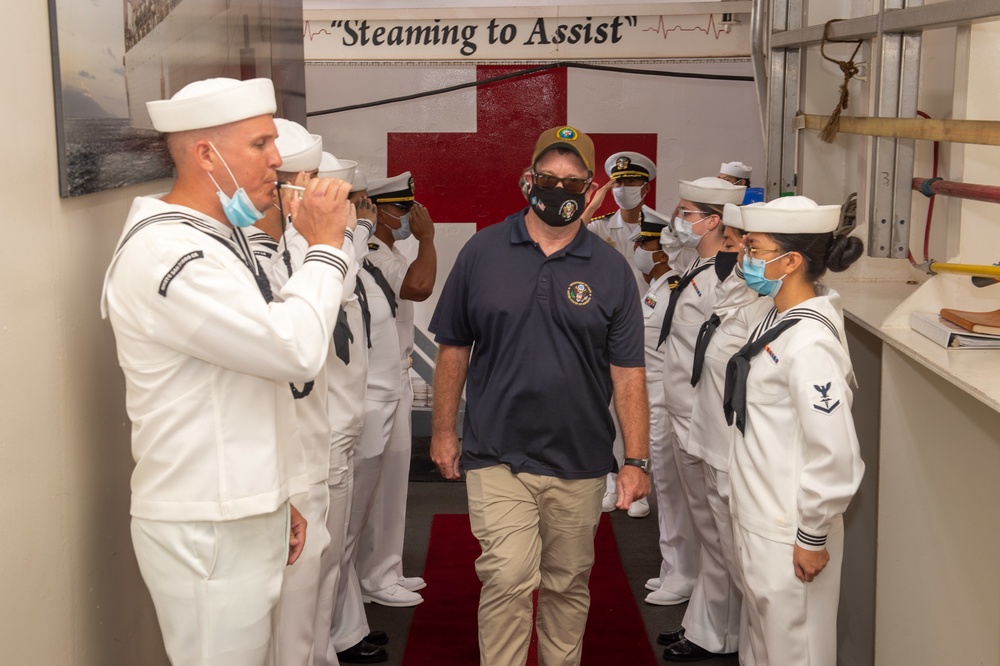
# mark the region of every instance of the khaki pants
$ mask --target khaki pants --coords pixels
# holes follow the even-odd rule
[[[594,560],[594,543],[606,478],[571,480],[523,473],[514,475],[505,465],[469,471],[466,478],[472,531],[482,546],[482,554],[476,561],[477,574],[483,585],[479,608],[479,645],[482,665],[513,666],[525,663],[531,634],[532,592],[538,587],[537,627],[540,666],[579,665],[590,598],[588,583]]]

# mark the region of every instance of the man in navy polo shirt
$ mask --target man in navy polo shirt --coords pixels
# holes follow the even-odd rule
[[[578,664],[589,605],[588,583],[606,475],[616,469],[612,448],[615,432],[608,408],[613,393],[624,435],[626,460],[618,478],[618,509],[648,494],[648,413],[645,381],[643,327],[636,284],[625,258],[580,225],[580,216],[597,187],[593,182],[594,148],[589,136],[565,125],[544,132],[536,144],[532,167],[526,177],[530,207],[475,235],[462,250],[445,285],[429,328],[440,346],[435,377],[435,403],[431,457],[445,478],[458,479],[460,457],[466,473],[471,526],[484,551],[475,564],[483,586],[479,608],[480,663],[506,666],[525,664],[531,632],[532,590],[539,588],[537,622],[541,664]],[[458,405],[467,380],[464,440],[460,447],[455,428]]]

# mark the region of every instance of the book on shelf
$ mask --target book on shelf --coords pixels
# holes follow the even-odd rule
[[[995,335],[1000,335],[1000,310],[984,312],[965,311],[947,308],[943,308],[939,311],[941,317],[971,332]]]
[[[912,312],[910,316],[910,327],[930,339],[939,345],[948,349],[1000,349],[1000,335],[974,333],[959,326],[935,313],[929,312]]]

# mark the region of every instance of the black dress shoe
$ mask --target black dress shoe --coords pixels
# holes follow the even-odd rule
[[[376,646],[386,646],[389,642],[389,637],[385,631],[377,630],[373,630],[362,640]]]
[[[668,661],[681,662],[692,662],[705,660],[724,655],[710,652],[706,650],[694,643],[686,639],[682,638],[681,640],[665,648],[663,654],[663,658]]]
[[[661,632],[657,637],[656,642],[661,645],[665,646],[669,646],[683,639],[684,637],[684,628],[680,626],[680,628],[668,631]]]
[[[342,663],[380,663],[388,660],[388,654],[385,648],[372,644],[363,640],[345,651],[337,652],[338,661]]]

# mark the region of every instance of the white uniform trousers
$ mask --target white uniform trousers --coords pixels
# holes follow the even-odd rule
[[[309,666],[312,662],[319,586],[321,556],[328,549],[330,538],[327,529],[327,517],[329,506],[328,484],[324,481],[310,486],[306,492],[292,497],[289,502],[303,515],[307,522],[307,530],[305,547],[294,564],[285,570],[279,602],[274,614],[274,626],[271,655],[267,662],[273,666]]]
[[[653,490],[656,494],[656,508],[660,531],[660,589],[682,597],[690,596],[701,565],[700,547],[694,529],[675,460],[675,448],[663,393],[665,389],[661,377],[657,376],[654,380],[646,382],[646,389],[649,393],[649,455],[652,466]]]
[[[181,522],[149,520],[133,517],[131,523],[133,545],[141,574],[153,600],[168,657],[173,664],[187,666],[263,666],[268,658],[272,628],[272,614],[278,602],[288,551],[289,510],[287,503],[275,512],[231,521],[203,521]]]
[[[346,650],[361,641],[370,632],[365,613],[360,584],[355,565],[361,548],[371,548],[371,543],[363,543],[360,537],[369,518],[374,499],[381,490],[384,449],[390,433],[398,401],[383,402],[368,400],[366,404],[365,422],[353,459],[354,463],[352,497],[334,615],[330,641],[335,652]]]
[[[361,538],[363,546],[359,549],[356,568],[363,590],[373,592],[385,589],[397,583],[403,575],[402,564],[409,471],[412,445],[411,416],[413,394],[408,362],[404,368],[401,383],[401,396],[394,418],[383,457],[381,492],[374,499],[370,516]]]
[[[671,421],[667,413],[664,396],[665,387],[661,377],[647,382],[650,408],[650,453],[652,468],[651,473],[657,504],[661,561],[659,576],[661,590],[683,597],[690,597],[700,570],[700,547],[691,519],[676,460],[676,447],[672,436]]]
[[[316,617],[315,644],[313,666],[339,666],[331,638],[334,622],[334,612],[342,579],[342,568],[353,489],[354,448],[358,440],[356,436],[333,433],[332,450],[344,449],[347,467],[339,473],[332,472],[328,481],[329,499],[329,510],[327,516],[327,527],[330,537],[330,546],[322,556],[318,595],[319,601]],[[367,624],[361,628],[367,634]]]
[[[739,645],[741,594],[731,568],[734,563],[732,530],[727,501],[722,499],[716,484],[719,478],[717,474],[724,476],[724,492],[728,497],[728,475],[715,470],[703,460],[678,449],[677,456],[681,479],[701,547],[701,559],[700,572],[682,622],[686,639],[711,652],[720,653],[736,652]]]
[[[828,535],[827,544],[830,560],[822,572],[811,583],[804,583],[795,576],[793,561],[793,544],[777,542],[746,530],[734,519],[734,538],[741,571],[748,627],[744,628],[750,638],[741,645],[740,663],[746,665],[769,666],[835,666],[837,662],[837,616],[839,601],[844,538],[842,522]]]

